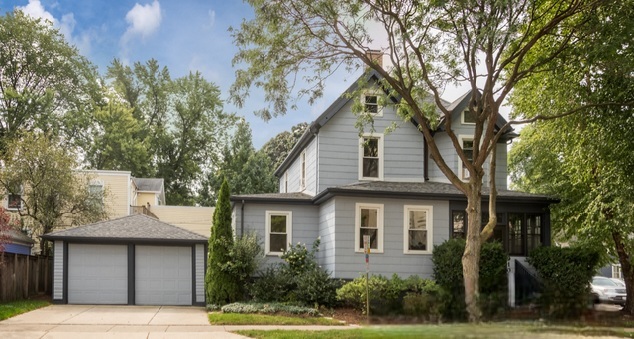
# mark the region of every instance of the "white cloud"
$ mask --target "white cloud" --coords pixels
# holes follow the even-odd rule
[[[40,18],[49,21],[55,25],[57,21],[50,12],[46,11],[39,0],[29,0],[29,3],[25,6],[16,8],[20,10],[24,13],[34,18]]]
[[[152,4],[141,5],[137,2],[134,6],[126,15],[126,20],[129,25],[122,38],[122,41],[125,45],[131,39],[136,36],[140,36],[142,38],[146,38],[157,30],[160,25],[162,17],[159,1],[155,0]]]
[[[45,9],[40,0],[29,0],[29,3],[25,6],[17,8],[27,15],[37,19],[41,19],[49,21],[54,27],[58,29],[61,34],[65,36],[66,40],[71,44],[76,46],[84,56],[90,53],[91,39],[90,33],[84,33],[79,36],[73,36],[76,24],[73,13],[67,13],[62,16],[61,21],[56,19],[52,14]]]
[[[213,10],[209,10],[208,13],[209,19],[208,23],[208,27],[213,27],[215,23],[216,15],[215,11]]]

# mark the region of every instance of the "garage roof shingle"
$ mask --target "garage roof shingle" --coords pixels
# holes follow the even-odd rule
[[[42,238],[48,240],[82,239],[89,240],[107,239],[112,240],[181,241],[186,241],[194,243],[203,243],[208,240],[203,236],[145,215],[140,214],[136,214],[119,218],[98,222],[64,230],[57,231],[43,235]]]

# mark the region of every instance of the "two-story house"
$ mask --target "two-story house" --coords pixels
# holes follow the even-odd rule
[[[321,242],[318,258],[320,265],[328,270],[334,278],[354,279],[365,270],[364,235],[370,235],[370,270],[372,274],[433,277],[432,248],[452,237],[463,237],[466,229],[466,197],[449,182],[430,158],[424,138],[415,121],[403,121],[391,106],[381,107],[375,91],[366,91],[362,100],[367,114],[373,114],[375,132],[360,134],[356,126],[357,117],[353,112],[354,99],[343,94],[313,122],[275,173],[279,180],[279,193],[232,196],[235,234],[257,231],[264,239],[265,252],[271,263],[292,243],[311,243],[320,236]],[[511,256],[510,290],[514,290],[515,263],[524,261],[524,257],[533,247],[550,244],[549,204],[555,202],[548,197],[507,190],[507,145],[517,134],[510,130],[498,142],[496,175],[498,225],[492,238],[501,242]],[[471,92],[445,106],[452,112],[452,128],[459,138],[465,151],[473,146],[474,122],[466,110]],[[468,172],[464,168],[441,124],[435,132],[434,138],[445,159],[460,177],[467,181]],[[483,194],[483,211],[488,211],[488,190],[485,186]],[[363,81],[369,83],[376,82],[378,75],[370,72]],[[395,123],[400,126],[390,133],[382,132]],[[496,127],[500,128],[507,122],[499,116]],[[356,82],[346,92],[353,93],[358,88]],[[514,296],[510,295],[509,302],[513,304]]]

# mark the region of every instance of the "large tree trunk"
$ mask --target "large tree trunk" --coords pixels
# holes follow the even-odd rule
[[[612,237],[615,243],[616,248],[618,257],[620,263],[624,281],[626,286],[626,290],[627,296],[626,303],[622,311],[630,315],[634,315],[634,273],[633,268],[630,262],[630,257],[626,250],[620,233],[618,232],[612,232]]]
[[[479,262],[481,246],[481,237],[480,233],[481,217],[481,179],[472,177],[471,179],[467,196],[467,205],[468,223],[465,249],[462,259],[465,293],[465,298],[466,306],[469,318],[469,322],[476,323],[480,321],[481,315],[481,311],[478,304],[479,294]]]

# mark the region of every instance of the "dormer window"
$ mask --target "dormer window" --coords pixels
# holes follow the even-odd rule
[[[372,92],[367,92],[362,95],[361,101],[363,105],[364,112],[371,115],[382,116],[382,108],[379,103],[379,97],[378,93]]]
[[[473,125],[476,123],[475,114],[469,110],[466,110],[462,112],[461,119],[461,123],[464,124],[469,125]]]
[[[464,137],[460,137],[463,152],[464,152],[465,156],[469,162],[473,162],[473,154],[474,146],[473,137]],[[463,180],[467,180],[471,177],[467,167],[464,162],[460,161],[460,166],[459,170],[460,174],[460,178]]]
[[[360,140],[361,145],[360,146],[359,169],[359,180],[381,180],[383,176],[383,139],[382,135],[373,134],[371,135],[363,136]]]

